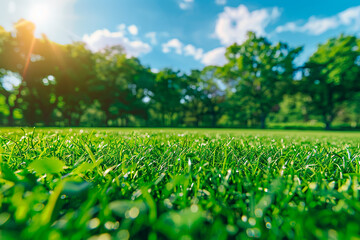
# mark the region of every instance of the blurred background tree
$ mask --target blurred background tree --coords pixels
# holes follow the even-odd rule
[[[324,44],[320,45],[315,53],[309,59],[304,68],[304,76],[301,82],[302,85],[301,90],[302,93],[309,96],[307,103],[309,109],[317,114],[322,116],[322,119],[326,126],[326,129],[330,129],[332,123],[337,115],[345,106],[344,104],[348,101],[354,100],[356,93],[360,91],[360,63],[359,58],[360,54],[359,45],[359,39],[353,36],[348,36],[340,35],[339,37],[330,39]]]
[[[262,37],[257,37],[255,33],[249,32],[247,40],[242,45],[234,44],[227,48],[226,55],[228,62],[219,70],[219,74],[229,86],[232,92],[231,96],[241,103],[243,110],[247,111],[251,118],[256,118],[260,123],[261,128],[265,128],[266,124],[266,119],[270,112],[275,111],[282,100],[287,90],[292,82],[295,69],[293,62],[295,58],[300,52],[301,48],[291,49],[287,44],[281,43],[273,45],[266,39]]]
[[[35,24],[22,19],[14,25],[14,31],[9,32],[0,26],[0,124],[10,126],[151,126],[186,127],[258,127],[265,128],[267,124],[273,127],[307,127],[313,124],[330,129],[332,124],[343,127],[358,127],[360,123],[359,97],[360,93],[360,41],[357,37],[340,35],[319,46],[315,53],[301,66],[295,65],[294,60],[301,53],[302,47],[292,48],[285,43],[273,43],[249,31],[247,40],[241,45],[235,43],[227,48],[226,55],[227,63],[222,66],[209,66],[186,73],[167,68],[155,73],[151,71],[149,66],[143,66],[138,58],[127,56],[122,46],[114,46],[95,52],[90,51],[84,43],[79,42],[63,45],[51,41],[44,35],[39,38],[34,36]]]

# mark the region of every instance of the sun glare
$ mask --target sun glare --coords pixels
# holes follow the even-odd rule
[[[36,5],[30,8],[29,16],[29,20],[33,22],[38,27],[43,29],[49,27],[49,22],[51,21],[52,15],[51,8],[50,6],[45,4],[40,4],[42,5]]]

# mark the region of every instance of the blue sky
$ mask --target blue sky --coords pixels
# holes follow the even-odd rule
[[[73,41],[85,41],[91,50],[96,51],[106,46],[119,44],[123,45],[129,55],[139,57],[144,64],[156,69],[168,67],[185,71],[196,68],[201,68],[209,64],[219,65],[223,64],[225,60],[223,55],[226,47],[234,42],[243,43],[247,31],[254,31],[258,34],[267,37],[271,42],[283,41],[288,43],[292,46],[304,46],[304,51],[297,61],[301,63],[315,50],[317,45],[341,33],[352,34],[360,34],[360,2],[352,0],[304,0],[300,1],[266,0],[110,0],[1,0],[0,7],[3,11],[0,17],[0,24],[10,31],[13,23],[22,18],[32,20],[38,25],[37,34],[44,33],[52,40],[62,43],[69,43]]]

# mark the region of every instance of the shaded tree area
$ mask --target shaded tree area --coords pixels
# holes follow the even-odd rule
[[[322,44],[303,66],[295,66],[294,61],[301,52],[301,47],[293,48],[282,42],[273,44],[267,39],[249,31],[246,42],[239,44],[234,44],[228,47],[225,56],[228,62],[222,66],[211,66],[185,73],[167,68],[154,73],[149,66],[144,66],[137,57],[128,57],[122,46],[113,46],[97,52],[90,51],[83,42],[79,42],[63,45],[51,41],[44,35],[40,38],[34,37],[35,25],[25,20],[20,20],[14,26],[14,31],[7,31],[0,26],[0,123],[4,126],[156,126],[177,127],[267,127],[267,123],[306,123],[314,121],[322,122],[328,130],[334,122],[358,127],[360,123],[359,98],[360,94],[360,40],[354,36],[341,35]]]

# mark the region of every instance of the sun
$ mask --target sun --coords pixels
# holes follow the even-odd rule
[[[34,23],[37,27],[37,28],[44,29],[51,27],[50,24],[52,20],[54,12],[50,5],[44,4],[40,4],[30,7],[28,18],[28,20]]]

